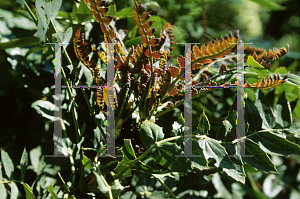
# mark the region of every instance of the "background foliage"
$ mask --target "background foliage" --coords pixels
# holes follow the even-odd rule
[[[23,198],[30,198],[31,192],[38,198],[54,197],[62,198],[64,193],[72,193],[69,197],[83,198],[87,197],[85,190],[78,190],[79,184],[72,184],[74,178],[81,179],[84,172],[76,170],[76,175],[71,174],[83,164],[77,153],[82,146],[94,148],[96,140],[94,134],[98,133],[94,120],[87,110],[85,100],[79,89],[73,91],[76,98],[78,121],[80,127],[85,126],[85,140],[77,145],[72,145],[74,164],[67,158],[50,158],[43,156],[53,154],[53,113],[52,115],[54,97],[53,64],[54,54],[50,45],[45,44],[45,34],[54,41],[70,42],[78,27],[85,31],[88,42],[96,44],[103,41],[103,34],[92,14],[83,1],[63,1],[60,8],[60,1],[52,1],[48,9],[37,9],[38,1],[26,1],[33,14],[44,13],[36,25],[24,1],[0,1],[0,79],[1,114],[0,127],[1,131],[0,144],[1,149],[0,181],[15,180],[15,183],[0,183],[0,197]],[[156,1],[142,1],[151,12],[151,20],[155,20],[153,27],[157,26],[157,37],[165,22],[170,22],[174,27],[175,43],[196,42],[205,43],[238,28],[243,42],[252,42],[257,47],[268,48],[286,46],[286,42],[290,44],[290,51],[283,57],[273,62],[270,71],[285,74],[289,71],[300,76],[299,2],[295,0],[235,1],[180,0]],[[256,170],[249,165],[245,167],[247,176],[245,184],[235,181],[223,171],[208,175],[186,173],[186,175],[151,175],[133,171],[133,176],[112,184],[114,195],[120,194],[120,198],[167,198],[171,196],[158,181],[161,179],[168,188],[179,198],[300,198],[300,156],[274,150],[274,154],[269,156],[275,165],[279,174],[268,174],[262,171],[270,168]],[[290,104],[293,123],[287,130],[279,132],[290,141],[299,144],[300,128],[300,89],[287,84],[265,91],[246,90],[248,97],[248,107],[256,107],[260,106],[256,100],[263,101],[265,95],[270,104],[269,108],[273,109],[277,118],[280,111],[288,109],[287,100]],[[193,127],[195,131],[204,110],[210,124],[210,137],[217,138],[220,125],[224,121],[234,102],[235,90],[216,89],[203,97],[193,101]],[[138,31],[132,12],[134,1],[120,0],[109,12],[118,19],[115,26],[119,29],[129,30],[124,42],[127,47],[138,44],[140,40]],[[64,58],[63,65],[68,73],[68,77],[74,77],[76,67],[81,68],[79,72],[82,83],[91,84],[93,80],[90,71],[83,66],[79,67],[71,44],[65,47],[74,65],[70,66]],[[174,130],[174,120],[180,125],[180,113],[184,111],[182,105],[159,119],[156,123],[163,128],[164,133],[176,132],[179,128]],[[77,143],[72,115],[68,111],[72,108],[65,103],[63,107],[63,117],[67,130],[67,136],[72,143]],[[276,148],[280,143],[273,141],[265,143],[261,140],[271,140],[262,133],[254,138],[269,147]],[[175,45],[172,63],[177,64],[176,55],[184,53],[184,48]],[[282,121],[275,121],[283,127],[289,123],[287,116],[282,112]],[[268,118],[264,118],[265,112],[259,112],[265,125],[270,125]],[[63,89],[64,102],[70,99],[68,93]],[[255,129],[255,124],[249,125],[249,132],[264,129]],[[91,171],[85,171],[85,183],[89,183],[88,175]],[[98,185],[102,182],[99,175],[94,171]],[[143,162],[155,166],[150,157]],[[51,19],[59,32],[52,36],[55,32]],[[93,157],[93,153],[86,151],[87,157]],[[92,95],[92,90],[86,90],[88,96]],[[85,165],[89,165],[89,159],[84,159]],[[104,185],[100,192],[107,193]],[[275,156],[277,152],[284,156]],[[123,145],[122,140],[116,141]],[[161,152],[157,150],[154,156]],[[169,147],[166,143],[165,150]]]

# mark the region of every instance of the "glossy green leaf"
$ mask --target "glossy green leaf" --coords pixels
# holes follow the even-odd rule
[[[108,195],[108,187],[106,186],[104,181],[101,175],[94,171],[93,172],[96,177],[96,178],[98,185],[97,187],[100,191],[101,192],[106,195],[107,193]]]
[[[26,0],[16,0],[16,2],[20,4],[22,9],[24,9],[24,4],[25,6],[24,1]]]
[[[131,141],[130,139],[124,139],[124,146],[122,151],[124,160],[124,164],[129,165],[132,160],[136,159],[136,156],[134,150],[132,146]]]
[[[193,138],[192,143],[192,154],[196,156],[201,156],[199,157],[188,157],[188,158],[191,162],[192,163],[192,167],[197,168],[200,170],[207,169],[208,167],[208,162],[204,155],[203,150],[199,145],[199,143],[195,140]]]
[[[11,182],[10,184],[11,188],[11,194],[10,199],[17,199],[19,194],[19,190],[15,182]]]
[[[147,120],[142,123],[140,130],[141,139],[145,146],[149,146],[155,144],[155,142],[162,140],[164,137],[163,130],[162,132],[162,127],[160,127],[156,124]]]
[[[259,75],[259,77],[264,78],[268,78],[270,76],[270,72],[266,68],[262,66],[257,62],[256,62],[252,56],[249,56],[247,62],[247,63],[251,68],[251,69]]]
[[[184,130],[184,127],[181,125],[176,121],[174,121],[174,123],[172,125],[172,133],[176,136],[183,134]]]
[[[93,18],[93,15],[90,9],[89,9],[84,1],[80,1],[80,3],[79,8],[78,8],[76,13],[77,21],[80,22],[84,22],[89,20]]]
[[[54,189],[53,185],[49,185],[48,188],[49,193],[51,194],[51,198],[54,199],[58,199],[58,197],[56,191]]]
[[[237,116],[237,112],[233,110],[233,111],[229,113],[229,114],[223,122],[221,126],[218,131],[217,135],[217,139],[220,140],[225,141],[232,141],[236,136],[236,128]]]
[[[38,113],[42,115],[42,117],[44,117],[48,119],[53,121],[54,120],[54,116],[53,111],[57,111],[58,109],[52,102],[43,100],[37,100],[31,104],[31,107],[35,109],[37,112]],[[63,120],[68,126],[69,124],[66,120]]]
[[[215,173],[217,174],[214,174],[212,178],[212,182],[217,191],[217,194],[214,195],[214,198],[231,198],[231,196],[230,192],[229,192],[224,184],[221,179],[219,173]]]
[[[120,194],[124,189],[124,186],[122,186],[119,180],[120,179],[116,179],[115,181],[114,179],[112,186],[111,184],[112,195],[113,193],[113,198],[118,198]]]
[[[279,177],[277,176],[279,175],[269,174],[265,179],[263,183],[262,189],[265,194],[270,198],[273,198],[277,196],[284,188],[283,184],[284,184],[283,180]]]
[[[270,9],[271,10],[283,10],[287,9],[285,7],[278,4],[276,2],[272,0],[250,0],[262,6]]]
[[[184,119],[182,115],[182,113],[176,122],[175,120],[174,123],[172,125],[172,133],[176,136],[185,134],[184,133],[184,129],[188,128],[186,127],[184,127]]]
[[[133,166],[133,170],[137,170],[136,171],[145,173],[150,174],[162,174],[166,173],[162,171],[154,168],[153,167],[142,162],[138,162],[140,163],[135,163],[134,168]]]
[[[62,0],[54,0],[51,2],[47,2],[44,0],[37,0],[35,5],[36,5],[37,14],[38,22],[38,31],[36,32],[36,36],[41,39],[39,40],[45,42],[46,38],[46,34],[48,29],[48,26],[50,22],[50,18],[53,21],[57,15],[60,8],[62,4]]]
[[[209,121],[206,115],[205,114],[204,110],[203,112],[200,116],[198,127],[198,131],[197,132],[202,135],[208,135],[208,131],[210,130],[210,126]]]
[[[31,163],[33,167],[34,172],[39,173],[39,163],[41,155],[42,155],[41,146],[39,146],[33,149],[29,152],[30,160]]]
[[[57,15],[60,8],[62,4],[62,0],[52,0],[51,3],[51,12],[50,17],[53,21]]]
[[[285,93],[283,93],[280,97],[276,105],[274,110],[274,114],[276,117],[276,125],[280,125],[279,126],[275,128],[281,129],[284,128],[288,128],[291,126],[292,122],[292,113],[290,103],[286,100]]]
[[[230,176],[236,180],[237,180],[243,183],[245,182],[245,177],[244,172],[242,168],[239,168],[239,165],[235,165],[234,163],[229,157],[226,150],[225,149],[220,143],[215,140],[210,138],[205,138],[207,139],[199,139],[198,141],[200,146],[204,151],[203,150],[206,159],[212,158],[216,160],[215,166],[223,168],[223,172],[224,171]]]
[[[25,191],[26,199],[36,199],[36,197],[35,197],[33,192],[30,186],[26,183],[22,183]]]
[[[21,170],[21,181],[25,182],[24,181],[25,175],[27,169],[28,163],[28,153],[26,152],[26,148],[24,148],[21,158],[20,162]]]
[[[1,151],[1,161],[4,168],[5,173],[7,176],[9,180],[13,180],[14,170],[14,165],[12,161],[7,152],[5,152],[2,148]]]
[[[60,32],[56,32],[56,33],[52,35],[56,38],[57,42],[61,42],[63,47],[64,47],[65,50],[66,48],[69,44],[70,41],[72,37],[73,31],[72,27],[69,27],[64,33],[59,31]]]
[[[91,160],[87,157],[84,155],[83,156],[82,162],[83,166],[87,169],[93,169],[93,164]]]
[[[116,16],[117,12],[116,5],[114,2],[109,6],[109,9],[107,13],[107,15],[112,16]]]
[[[260,89],[259,88],[256,92],[255,96],[256,96],[255,106],[256,106],[259,112],[263,122],[262,123],[262,127],[263,129],[267,129],[274,128],[276,123],[276,119],[270,104],[269,103],[264,95]]]
[[[278,173],[278,172],[275,167],[275,166],[271,160],[268,156],[259,146],[259,144],[258,144],[247,138],[246,137],[245,144],[245,154],[248,155],[253,155],[253,157],[243,157],[242,155],[242,160],[250,165],[255,168],[259,170],[271,173]]]
[[[121,194],[120,199],[130,199],[128,198],[133,199],[137,199],[137,197],[132,191],[129,191],[125,192],[122,196]]]
[[[33,45],[39,44],[40,43],[38,38],[34,36],[27,36],[29,37],[24,37],[20,38],[12,39],[6,42],[0,42],[0,50],[3,49],[11,48],[22,47]]]
[[[299,75],[291,74],[290,74],[288,78],[287,84],[288,82],[289,84],[297,86],[299,89],[300,85],[300,76]]]
[[[193,139],[192,142],[192,152],[190,148],[190,147],[185,148],[185,150],[186,150],[194,156],[196,157],[187,157],[191,162],[192,167],[201,170],[205,170],[209,168],[208,166],[208,162],[205,157],[203,151],[204,150],[200,147],[198,142],[196,141],[198,140]],[[179,139],[178,141],[177,139],[177,143],[182,149],[184,148],[184,144],[183,140]]]
[[[132,176],[132,170],[128,164],[127,166],[124,162],[124,161],[123,159],[120,163],[119,161],[115,169],[115,174],[119,176],[120,175],[121,175],[120,178],[124,179]]]
[[[236,151],[235,146],[229,145],[225,145],[225,147],[228,152],[228,154],[232,156],[231,158],[230,156],[231,161],[232,161],[235,168],[230,170],[226,169],[224,171],[230,176],[234,176],[233,178],[243,183],[244,185],[245,181],[245,178],[246,176],[243,162],[242,161],[241,157],[237,156],[237,155]],[[230,173],[231,175],[228,174]]]
[[[247,99],[249,98],[245,99],[245,110],[247,121],[249,124],[249,129],[255,132],[261,130],[262,126],[262,120],[256,107],[253,102],[249,99]]]
[[[224,147],[217,141],[213,139],[209,138],[204,138],[206,139],[198,139],[199,146],[203,149],[203,153],[204,153],[206,159],[212,158],[216,160],[215,166],[220,167],[224,167],[233,168],[233,167],[226,151]]]
[[[38,26],[37,24],[38,30],[35,35],[36,36],[41,40],[39,41],[41,41],[45,42],[46,38],[46,33],[48,29],[48,25],[47,21],[45,17],[45,11],[43,7],[43,6],[45,3],[45,1],[43,0],[37,0],[35,6],[36,6],[37,14]]]
[[[134,5],[133,5],[129,7],[121,10],[117,12],[117,14],[115,16],[120,19],[121,18],[133,17],[133,13],[132,11],[134,7]]]
[[[6,198],[7,196],[6,189],[4,183],[0,183],[0,198]],[[0,182],[4,181],[3,180],[2,169],[2,165],[0,161]]]
[[[141,36],[137,36],[139,37],[135,37],[131,39],[126,41],[124,45],[128,48],[133,46],[131,45],[134,45],[135,46],[141,42]]]
[[[155,148],[153,152],[151,154],[151,158],[153,158],[156,162],[157,163],[173,171],[180,171],[184,172],[190,169],[191,169],[191,164],[187,158],[185,157],[176,157],[176,155],[182,155],[182,150],[179,146],[174,143],[170,143],[166,142],[162,143],[159,147]]]
[[[283,156],[287,156],[293,154],[300,154],[300,149],[299,145],[295,144],[296,143],[291,142],[284,138],[277,135],[277,134],[270,132],[261,132],[255,135],[254,134],[253,141],[260,144],[258,145],[267,153],[273,155]]]

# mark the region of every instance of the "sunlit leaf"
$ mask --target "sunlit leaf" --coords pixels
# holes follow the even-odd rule
[[[146,146],[149,146],[155,144],[155,142],[162,140],[164,137],[163,130],[162,132],[162,127],[160,127],[156,124],[152,122],[145,120],[141,126],[140,131],[141,138],[143,142]]]
[[[198,127],[198,133],[202,135],[208,135],[208,131],[210,130],[210,126],[209,121],[206,115],[205,114],[204,110],[203,112],[200,116]]]
[[[245,154],[248,155],[253,155],[253,157],[248,157],[242,156],[242,160],[247,163],[251,165],[253,167],[259,170],[271,173],[278,173],[278,172],[275,167],[275,166],[271,160],[265,152],[260,148],[258,144],[247,138],[246,137],[245,148]]]

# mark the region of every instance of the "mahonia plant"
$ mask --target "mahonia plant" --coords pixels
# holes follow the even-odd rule
[[[158,108],[162,106],[170,109],[177,104],[182,104],[184,89],[184,79],[185,57],[180,54],[177,58],[179,67],[168,64],[174,47],[170,47],[174,42],[174,35],[171,24],[167,23],[163,26],[160,37],[155,38],[154,34],[156,31],[157,27],[152,27],[153,21],[149,20],[151,16],[150,12],[146,12],[146,8],[143,4],[138,5],[135,0],[135,6],[133,10],[133,15],[141,36],[141,41],[137,46],[133,46],[130,50],[125,47],[117,32],[114,31],[110,24],[114,17],[106,15],[110,7],[105,7],[105,1],[97,0],[85,0],[99,24],[104,35],[104,43],[115,43],[114,64],[116,71],[116,80],[120,89],[118,93],[114,88],[116,94],[115,101],[115,111],[117,118],[122,120],[129,117],[137,107],[139,110],[141,121],[154,117]],[[218,77],[234,70],[228,70],[226,65],[222,64],[219,69],[219,74],[209,69],[209,65],[216,63],[219,60],[226,60],[227,56],[235,52],[237,47],[239,36],[238,29],[234,34],[230,33],[206,45],[204,44],[200,47],[194,45],[191,52],[193,77],[192,86],[204,84],[214,86],[219,86],[234,85],[229,82],[217,83],[212,80]],[[78,29],[73,40],[75,53],[79,60],[91,69],[96,85],[103,86],[108,82],[106,78],[100,76],[100,68],[95,60],[88,58],[87,43],[84,38],[84,33],[80,33],[80,29]],[[284,46],[280,50],[275,48],[267,53],[266,50],[248,46],[245,50],[245,61],[250,57],[263,66],[269,61],[273,61],[285,55],[288,51]],[[287,80],[288,75],[282,78],[278,74],[273,77],[269,77],[252,84],[245,82],[245,88],[256,88],[265,89],[272,88],[281,84]],[[107,104],[107,88],[98,87],[96,94],[98,107],[104,112]],[[199,90],[192,87],[192,100],[211,88]],[[107,64],[107,56],[104,51],[99,51],[92,47],[97,53],[103,62]],[[132,101],[129,100],[131,95],[134,95],[135,107],[132,106]],[[159,62],[158,67],[154,67],[154,62]],[[171,42],[166,42],[167,37]]]
[[[155,37],[156,27],[152,27],[154,21],[150,20],[151,14],[147,11],[145,6],[134,1],[133,15],[141,37],[140,43],[127,49],[118,33],[111,23],[115,18],[107,14],[109,9],[103,0],[84,0],[99,23],[104,36],[105,47],[103,52],[92,47],[104,64],[108,63],[108,56],[105,50],[111,42],[114,46],[115,83],[119,89],[113,88],[115,94],[114,103],[115,114],[116,138],[122,134],[122,127],[128,119],[132,119],[133,112],[139,118],[137,124],[140,134],[140,139],[144,145],[133,148],[130,140],[125,139],[122,151],[123,159],[118,162],[114,170],[113,179],[126,178],[132,176],[132,169],[149,174],[157,173],[178,172],[198,173],[200,171],[206,175],[223,170],[234,179],[243,183],[245,182],[244,162],[248,163],[255,168],[268,172],[278,172],[268,157],[252,139],[244,138],[246,142],[247,152],[255,156],[255,161],[250,161],[246,158],[229,158],[228,154],[234,155],[236,151],[231,145],[239,141],[235,137],[235,130],[237,111],[231,110],[225,121],[231,124],[230,131],[227,126],[222,126],[217,135],[218,141],[208,136],[210,125],[204,111],[200,118],[197,135],[193,135],[193,153],[197,153],[202,157],[198,159],[183,157],[174,157],[182,153],[183,143],[184,119],[181,115],[172,131],[175,137],[164,139],[162,128],[155,124],[155,119],[184,103],[185,62],[188,58],[192,66],[191,97],[194,99],[213,89],[208,87],[200,89],[195,88],[196,85],[217,86],[236,86],[240,83],[234,75],[225,82],[221,77],[227,74],[234,74],[238,67],[229,67],[226,63],[230,62],[236,65],[237,61],[237,44],[239,40],[239,30],[200,46],[194,45],[191,50],[189,58],[182,55],[177,56],[178,66],[172,65],[170,61],[174,47],[174,38],[173,25],[167,23],[163,26],[159,37]],[[273,75],[267,70],[271,62],[283,56],[290,50],[284,47],[267,51],[263,49],[245,46],[244,59],[247,64],[243,67],[248,68],[255,75],[257,82],[247,82],[243,83],[245,88],[268,89],[281,85],[289,79],[289,72],[282,78],[279,73]],[[90,59],[87,52],[88,46],[83,34],[79,28],[74,37],[74,50],[78,59],[92,71],[95,83],[100,86],[96,90],[97,104],[102,112],[106,114],[106,106],[108,106],[106,76],[100,76],[101,66],[97,64],[97,60]],[[261,129],[253,129],[253,127],[262,126],[260,121],[255,125],[255,118],[260,117],[252,102],[246,98],[246,104],[250,113],[246,117],[250,127],[248,133],[253,134]],[[165,169],[155,168],[141,161],[151,152],[150,158]],[[277,136],[275,140],[280,140],[293,148],[290,153],[299,152],[299,146]],[[257,91],[257,98],[263,98],[261,91]],[[267,165],[265,168],[259,164],[260,159]],[[222,142],[231,144],[222,147]],[[211,158],[216,159],[215,163],[211,163]],[[271,134],[272,140],[276,134]],[[136,153],[141,155],[137,157]]]

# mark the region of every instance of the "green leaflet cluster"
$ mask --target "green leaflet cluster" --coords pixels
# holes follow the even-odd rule
[[[123,160],[119,162],[116,168],[116,178],[120,177],[125,178],[130,177],[133,170],[150,174],[156,173],[165,174],[172,172],[193,173],[203,174],[214,173],[222,170],[229,176],[238,181],[245,183],[245,163],[256,169],[269,173],[278,173],[276,167],[268,155],[284,156],[300,153],[300,147],[296,144],[289,141],[284,137],[284,132],[292,125],[291,110],[289,103],[285,98],[284,94],[279,98],[280,104],[272,107],[260,89],[256,91],[256,100],[254,103],[249,99],[245,99],[246,107],[245,111],[246,113],[245,137],[241,138],[236,138],[236,122],[237,114],[236,110],[231,110],[219,129],[216,139],[208,137],[210,126],[208,118],[203,111],[200,117],[197,133],[192,136],[192,151],[193,155],[200,155],[200,157],[177,157],[177,155],[183,155],[184,147],[184,119],[181,114],[178,121],[173,124],[173,137],[164,138],[165,135],[161,127],[149,121],[144,121],[140,129],[141,138],[145,146],[149,147],[141,156],[137,157],[129,140],[124,140],[123,155]],[[235,145],[238,142],[245,142],[245,155],[251,155],[254,157],[233,157],[228,155],[237,155]],[[148,165],[142,160],[153,159],[156,164]],[[156,163],[165,168],[157,167]],[[277,117],[275,117],[274,112],[276,113]]]

